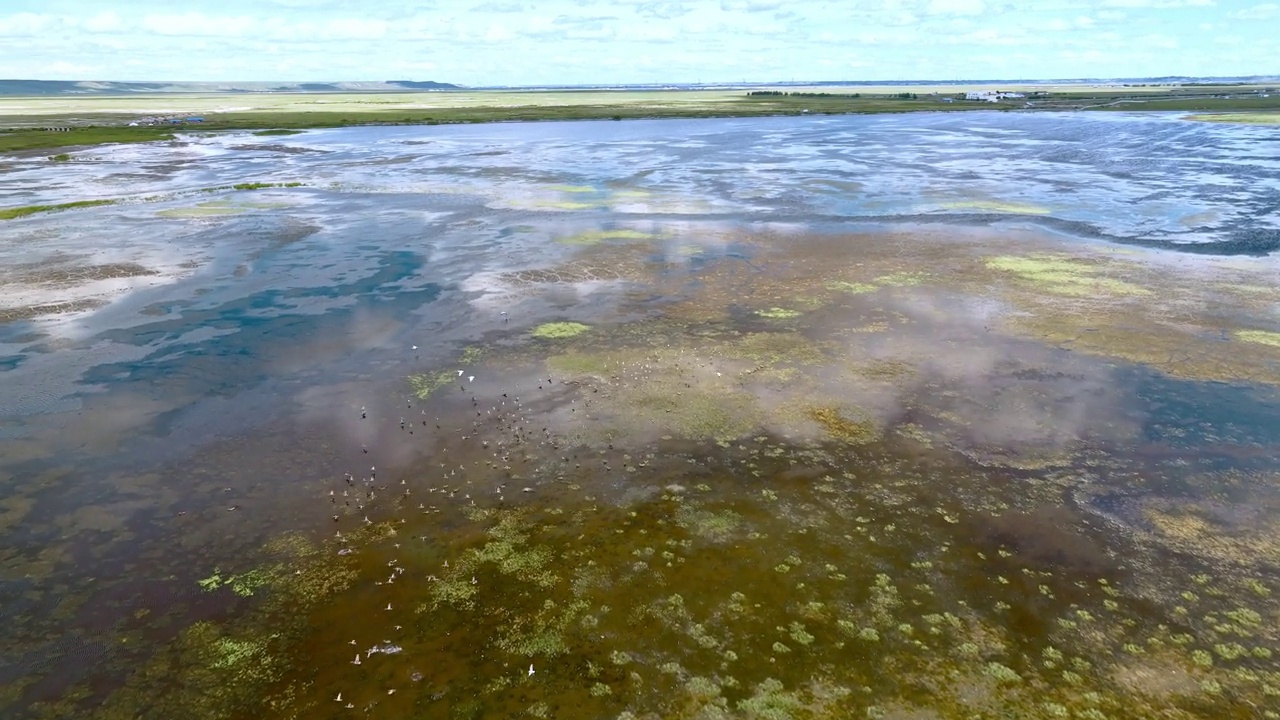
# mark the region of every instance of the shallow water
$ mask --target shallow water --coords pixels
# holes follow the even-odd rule
[[[272,139],[234,134],[84,151],[66,165],[18,158],[0,179],[5,206],[122,196],[127,202],[0,223],[4,311],[0,327],[0,587],[5,715],[133,717],[854,717],[1274,717],[1280,706],[1276,453],[1280,423],[1280,285],[1269,253],[1280,239],[1280,134],[1269,128],[1192,123],[1165,116],[974,114],[343,129]],[[243,182],[304,182],[302,187],[232,190]]]

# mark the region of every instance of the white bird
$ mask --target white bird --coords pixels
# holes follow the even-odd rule
[[[463,375],[464,371],[462,370],[458,370],[457,373],[458,377],[460,377]]]
[[[339,692],[335,698],[335,702],[342,702],[342,694]]]
[[[417,350],[418,348],[418,346],[416,345],[412,345],[411,348],[413,350]]]
[[[468,382],[473,382],[475,377],[476,376],[468,376]]]
[[[535,672],[533,664],[530,664],[528,672],[528,676],[533,676]]]
[[[392,610],[392,606],[390,602],[385,609],[387,611],[388,611]]]
[[[361,663],[360,654],[358,653],[355,657],[355,659],[352,664],[356,665],[360,665]]]

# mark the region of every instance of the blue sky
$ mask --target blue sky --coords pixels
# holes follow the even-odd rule
[[[720,81],[1042,78],[1096,76],[1280,74],[1280,0],[816,0],[383,0],[3,0],[0,4],[0,76],[45,79],[154,80],[437,80],[468,85]]]

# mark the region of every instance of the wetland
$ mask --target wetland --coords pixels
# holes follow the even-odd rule
[[[66,159],[0,158],[0,206],[47,208],[0,222],[0,714],[20,718],[886,718],[1280,718],[1280,215],[1280,130],[1264,124],[1195,122],[1160,113],[975,113],[323,129],[287,134],[229,133],[79,150]]]

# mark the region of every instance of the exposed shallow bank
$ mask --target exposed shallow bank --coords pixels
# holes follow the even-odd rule
[[[1207,122],[1236,123],[1259,125],[1280,125],[1280,113],[1226,113],[1224,114],[1200,114],[1188,116],[1188,119]]]

